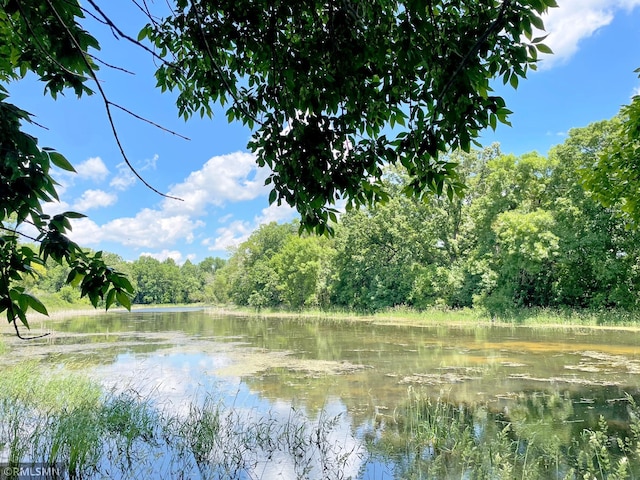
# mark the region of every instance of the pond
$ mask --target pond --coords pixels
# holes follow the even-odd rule
[[[433,438],[422,445],[418,455],[407,446],[429,426],[436,432],[433,410],[413,411],[414,419],[421,417],[419,429],[410,429],[398,416],[410,414],[416,397],[435,408],[450,408],[453,416],[465,414],[474,438],[489,427],[486,419],[519,426],[520,432],[536,427],[528,438],[554,436],[560,448],[567,450],[586,429],[596,429],[602,415],[611,431],[626,435],[631,419],[628,396],[640,398],[640,333],[627,330],[612,330],[475,326],[394,325],[368,321],[228,316],[200,309],[149,309],[47,320],[48,338],[21,343],[7,331],[4,339],[12,351],[6,362],[36,359],[51,368],[79,369],[98,379],[109,388],[132,391],[179,415],[187,412],[191,403],[212,393],[226,405],[241,411],[271,415],[273,423],[291,418],[291,410],[317,427],[320,418],[333,418],[326,440],[333,444],[341,443],[341,452],[348,452],[337,472],[321,474],[318,465],[309,467],[309,478],[356,478],[369,479],[419,476],[419,464],[431,461],[437,449]],[[245,472],[241,478],[295,478],[299,475],[286,459],[260,461],[260,472]],[[570,464],[555,469],[557,475],[567,474]],[[514,442],[515,426],[509,434]]]

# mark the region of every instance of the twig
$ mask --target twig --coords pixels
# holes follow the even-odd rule
[[[135,113],[120,105],[110,101],[107,101],[110,105],[121,110],[137,119],[150,124],[161,130],[179,137],[190,142],[190,138],[176,132],[160,125],[150,120]]]
[[[135,73],[122,67],[115,65],[110,64],[96,56],[88,53],[86,54],[97,62],[102,64],[109,68],[123,72],[131,75],[135,75]]]
[[[2,230],[16,234],[34,242],[39,242],[39,240],[35,238],[21,232],[15,229],[5,227],[1,225],[0,226],[0,230]],[[26,222],[28,223],[33,225],[33,223],[31,222]]]
[[[16,334],[19,339],[29,341],[27,340],[32,340],[42,338],[47,336],[51,334],[49,332],[39,335],[27,337],[23,337],[20,332],[18,326],[15,316],[12,321]]]
[[[76,49],[81,55],[85,64],[89,70],[89,74],[94,81],[105,106],[107,116],[113,135],[122,157],[127,165],[137,178],[148,188],[162,197],[169,198],[182,201],[182,199],[161,192],[152,186],[138,173],[129,160],[123,147],[116,127],[112,116],[111,107],[111,103],[108,99],[101,85],[97,76],[80,45],[50,0],[45,0]],[[91,4],[95,6],[93,0],[88,0]]]
[[[177,68],[176,66],[159,55],[153,50],[137,40],[123,32],[100,8],[95,2],[94,0],[87,0],[90,5],[98,12],[103,19],[105,24],[111,28],[113,32],[137,46],[143,49],[149,53],[155,58],[161,61],[163,64]],[[46,2],[50,5],[49,1]]]

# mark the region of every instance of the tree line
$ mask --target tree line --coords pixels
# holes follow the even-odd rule
[[[344,308],[367,312],[399,306],[423,309],[430,307],[481,307],[497,314],[513,308],[542,307],[566,307],[574,309],[636,308],[640,297],[640,236],[622,201],[604,206],[587,186],[593,165],[601,160],[602,153],[623,134],[621,117],[572,130],[565,141],[543,156],[534,152],[518,156],[503,154],[497,144],[467,153],[461,152],[449,156],[466,188],[462,196],[416,195],[410,186],[410,178],[400,166],[388,167],[383,180],[390,195],[386,202],[367,209],[348,209],[338,218],[334,237],[300,233],[299,222],[263,225],[229,254],[229,259],[208,258],[195,265],[189,261],[180,266],[170,259],[162,262],[146,256],[130,263],[114,257],[107,262],[128,273],[136,292],[133,303],[229,303],[257,308]],[[71,287],[65,287],[63,266],[52,266],[33,286],[45,291],[59,291],[73,300]]]
[[[220,299],[247,306],[299,308],[307,306],[344,308],[371,311],[403,305],[421,309],[433,306],[451,307],[481,307],[496,314],[513,308],[546,307],[581,309],[636,308],[640,297],[640,236],[622,201],[604,206],[587,186],[594,165],[601,160],[603,152],[623,134],[622,120],[618,117],[571,131],[566,141],[543,156],[534,152],[518,156],[502,154],[497,145],[468,153],[456,153],[450,157],[467,189],[461,197],[412,195],[407,174],[398,168],[388,169],[384,180],[392,193],[388,201],[374,208],[347,211],[337,224],[335,239],[297,235],[295,225],[264,225],[239,247],[218,274]]]

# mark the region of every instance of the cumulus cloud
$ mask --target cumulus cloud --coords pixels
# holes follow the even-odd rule
[[[616,14],[622,11],[629,11],[640,5],[640,0],[564,0],[559,3],[559,7],[550,9],[544,17],[545,28],[548,36],[544,43],[554,51],[554,55],[544,56],[541,64],[541,68],[550,68],[555,65],[568,61],[578,50],[580,41],[590,37],[600,29],[611,23]]]
[[[107,178],[109,171],[100,157],[92,157],[76,166],[75,167],[79,179],[87,179],[95,181],[101,181]]]
[[[256,217],[256,223],[259,225],[274,222],[290,221],[295,217],[297,213],[295,209],[286,204],[281,205],[279,206],[274,203],[262,210],[260,216]]]
[[[184,202],[177,202],[170,200],[166,200],[163,205],[163,210],[186,212],[192,215],[204,215],[208,206],[222,206],[227,202],[235,202],[255,199],[259,196],[265,194],[269,189],[263,184],[269,173],[268,169],[256,167],[255,156],[245,152],[237,152],[226,155],[217,156],[208,160],[200,170],[193,172],[182,182],[173,186],[168,194],[181,198]]]
[[[80,219],[73,222],[73,231],[71,236],[73,240],[83,245],[94,245],[104,241],[115,242],[127,246],[146,248],[158,248],[174,244],[178,241],[194,242],[194,231],[205,225],[202,221],[192,219],[187,215],[167,215],[161,211],[149,209],[143,209],[133,217],[118,218],[99,226],[94,222],[87,218]]]
[[[213,251],[227,251],[245,241],[257,226],[249,222],[241,221],[234,221],[227,226],[216,229],[216,237],[203,240],[202,244],[208,247],[208,250]]]
[[[87,219],[74,222],[73,239],[81,244],[94,245],[104,241],[112,241],[127,246],[149,249],[166,248],[180,241],[189,243],[193,242],[197,231],[206,225],[197,218],[206,215],[208,209],[221,206],[226,203],[252,200],[267,193],[264,181],[269,173],[267,169],[261,169],[256,166],[254,156],[245,152],[237,152],[226,155],[212,157],[198,170],[193,172],[182,182],[174,185],[168,194],[184,199],[182,202],[165,199],[157,209],[144,208],[134,216],[115,219],[100,226]],[[251,223],[235,222],[229,231],[220,232],[220,239],[214,242],[219,249],[247,238],[253,229]],[[85,210],[99,206],[107,206],[115,202],[117,196],[97,190],[89,190],[75,203],[78,209]],[[126,165],[120,163],[117,174],[110,183],[114,189],[125,190],[136,180]],[[269,221],[286,218],[288,209],[280,210],[272,208],[264,210],[262,215]],[[154,156],[143,168],[153,168],[158,157]],[[154,255],[174,254],[170,249]],[[258,219],[252,225],[258,225],[264,222]]]
[[[136,181],[136,177],[126,163],[124,162],[117,165],[117,173],[110,182],[110,186],[118,190],[123,191],[134,185]]]
[[[232,202],[250,201],[262,196],[266,198],[269,188],[263,184],[270,172],[265,168],[257,168],[254,155],[244,152],[236,152],[226,155],[212,157],[200,169],[189,174],[183,181],[172,186],[169,190],[170,195],[182,198],[182,202],[169,199],[163,200],[157,208],[144,208],[134,215],[115,219],[100,225],[88,218],[73,220],[71,238],[82,245],[97,246],[104,242],[112,242],[142,250],[148,255],[161,260],[172,257],[177,262],[184,261],[184,255],[172,246],[181,243],[191,243],[205,235],[203,218],[211,208],[218,208]],[[226,251],[247,239],[252,232],[263,223],[289,221],[295,217],[296,211],[287,205],[278,206],[274,204],[265,208],[251,220],[234,220],[233,214],[225,212],[214,235],[199,241],[213,251]],[[74,204],[75,209],[82,211],[114,204],[117,199],[116,194],[97,190],[87,190]],[[110,184],[115,190],[124,190],[130,187],[135,180],[127,165],[120,164]],[[157,159],[155,155],[147,164],[150,169]]]
[[[211,251],[227,251],[232,248],[236,247],[241,243],[248,239],[251,233],[261,225],[276,222],[291,221],[296,215],[296,210],[286,205],[278,206],[273,204],[262,210],[260,215],[256,216],[252,222],[244,221],[235,221],[226,226],[216,229],[216,237],[205,239],[202,243]]]
[[[100,190],[86,190],[78,200],[74,204],[73,209],[82,212],[95,208],[107,207],[116,203],[117,199],[116,195]]]
[[[182,253],[176,250],[171,250],[165,249],[159,252],[142,252],[139,256],[147,256],[155,259],[162,262],[168,258],[172,259],[179,264],[183,263],[181,258],[183,257]]]
[[[74,241],[83,246],[96,246],[100,244],[103,239],[103,235],[101,227],[96,224],[95,222],[88,218],[82,218],[71,221],[72,227],[72,231],[69,236]]]

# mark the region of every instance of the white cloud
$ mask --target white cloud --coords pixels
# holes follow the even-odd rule
[[[262,210],[260,215],[255,217],[253,222],[235,221],[224,227],[219,228],[215,231],[217,235],[214,239],[210,238],[206,239],[202,242],[211,251],[226,251],[238,245],[248,239],[252,232],[256,230],[260,225],[275,222],[283,222],[292,220],[296,215],[296,210],[286,205],[279,206],[273,204]]]
[[[83,219],[71,220],[72,228],[72,233],[69,235],[72,240],[83,246],[94,246],[99,245],[104,238],[101,227],[99,226],[93,221],[88,218],[81,218]]]
[[[601,28],[609,25],[617,13],[623,10],[627,12],[640,5],[640,0],[561,0],[558,8],[551,8],[543,18],[548,36],[544,43],[554,51],[554,55],[548,56],[544,54],[541,68],[550,68],[555,65],[568,61],[578,50],[580,41],[591,36]]]
[[[296,216],[297,212],[294,208],[289,206],[287,203],[279,206],[275,203],[262,210],[260,216],[256,218],[256,224],[258,225],[274,222],[282,222],[291,221]]]
[[[228,201],[244,201],[254,199],[267,192],[264,182],[269,170],[257,168],[253,155],[241,151],[230,154],[211,158],[201,169],[191,173],[184,181],[172,187],[169,194],[184,199],[182,202],[166,198],[159,209],[143,209],[133,217],[119,218],[100,226],[85,220],[76,222],[73,237],[78,243],[90,245],[105,241],[113,241],[124,245],[145,248],[160,248],[172,245],[179,241],[193,242],[196,230],[205,225],[197,217],[206,215],[208,207],[222,205]],[[118,168],[118,174],[111,182],[111,186],[120,189],[128,188],[135,179],[126,165],[120,164]],[[235,231],[233,238],[246,238],[252,229],[248,228],[246,233]]]
[[[165,249],[160,252],[153,253],[151,252],[142,252],[139,256],[147,256],[153,258],[162,262],[168,258],[172,258],[175,262],[179,264],[184,263],[181,261],[183,256],[182,253],[176,250],[171,250]]]
[[[72,239],[82,245],[94,245],[104,241],[111,241],[127,246],[147,248],[158,248],[174,244],[180,240],[190,243],[194,240],[194,231],[205,225],[202,221],[195,220],[186,215],[167,215],[161,211],[149,209],[143,209],[134,217],[118,218],[99,226],[87,218],[77,220],[72,223],[73,227]]]
[[[567,132],[565,131],[558,131],[554,132],[550,131],[547,131],[546,134],[548,136],[567,137]]]
[[[632,97],[640,95],[640,86],[636,86],[638,87],[635,87],[632,93]]]
[[[82,179],[89,179],[95,181],[102,181],[109,175],[109,171],[100,157],[92,157],[81,163],[75,167],[78,177]]]
[[[159,156],[158,154],[154,154],[154,156],[150,159],[146,159],[143,164],[139,169],[140,171],[151,170],[156,170],[156,167]]]
[[[229,225],[216,230],[217,235],[215,239],[207,239],[202,242],[211,251],[226,251],[231,248],[235,247],[246,240],[256,227],[249,222],[239,221],[234,221]]]
[[[43,209],[43,213],[52,216],[70,210],[71,206],[67,202],[63,201],[57,201],[53,202],[49,202],[42,205]]]
[[[97,208],[106,207],[114,204],[117,200],[117,196],[106,192],[102,190],[86,190],[78,200],[74,204],[73,208],[78,211],[84,212],[93,208]]]
[[[226,202],[237,202],[253,200],[261,196],[265,197],[270,189],[263,184],[270,170],[256,167],[254,156],[244,151],[213,157],[206,162],[201,169],[193,172],[182,182],[174,185],[169,191],[170,195],[182,198],[182,202],[165,198],[157,209],[145,208],[133,216],[114,219],[102,225],[85,218],[73,222],[72,238],[80,244],[91,246],[107,241],[144,250],[149,255],[159,259],[172,258],[179,262],[183,258],[180,253],[171,247],[179,242],[193,243],[206,224],[199,217],[205,216],[210,208],[223,206]],[[295,217],[296,211],[287,205],[279,206],[275,204],[263,209],[253,220],[234,220],[230,213],[220,218],[221,227],[217,229],[214,236],[200,242],[211,250],[224,251],[246,240],[253,231],[263,223],[289,221]],[[75,205],[85,210],[97,206],[106,206],[115,202],[117,196],[97,190],[88,190]],[[117,176],[110,183],[114,188],[125,189],[131,184],[132,176],[125,164],[119,164]]]
[[[117,165],[118,173],[111,179],[110,186],[118,190],[123,191],[127,189],[133,185],[136,181],[136,177],[129,167],[125,162],[123,162]]]
[[[228,214],[223,216],[218,219],[218,223],[222,223],[221,224],[225,223],[230,220],[233,216],[234,215],[230,213]]]
[[[263,184],[269,173],[268,169],[256,167],[255,156],[245,152],[236,152],[231,154],[214,157],[208,160],[200,170],[193,172],[181,183],[174,185],[170,190],[169,195],[184,199],[183,203],[168,199],[164,201],[163,208],[167,211],[188,213],[194,215],[204,215],[208,206],[220,206],[229,201],[233,202],[251,200],[267,192],[268,188]]]

